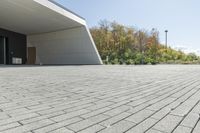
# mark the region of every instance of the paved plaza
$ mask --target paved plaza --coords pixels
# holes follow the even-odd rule
[[[89,133],[154,133],[200,133],[200,66],[196,65],[159,65],[155,66],[40,66],[33,67],[29,66],[0,66],[0,133]]]

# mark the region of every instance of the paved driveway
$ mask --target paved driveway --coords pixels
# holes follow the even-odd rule
[[[151,133],[168,133],[172,132],[177,133],[200,133],[200,127],[200,66],[194,65],[195,66],[163,65],[156,66],[67,66],[23,67],[0,67],[0,133],[44,133],[48,132],[55,133],[93,133],[97,132],[102,133],[140,133],[144,132]]]

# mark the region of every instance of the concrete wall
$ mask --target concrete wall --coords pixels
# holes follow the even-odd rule
[[[102,64],[102,62],[89,32],[87,27],[83,26],[81,27],[71,28],[71,29],[60,31],[42,34],[35,35],[31,35],[27,36],[27,45],[28,47],[32,46],[36,47],[36,53],[37,55],[36,64],[41,64],[39,63],[46,64]]]

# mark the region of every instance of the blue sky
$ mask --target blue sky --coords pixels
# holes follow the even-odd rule
[[[200,51],[200,1],[198,0],[54,0],[65,6],[69,9],[75,12],[85,18],[89,26],[92,27],[98,25],[99,20],[103,20],[105,19],[109,21],[116,21],[122,24],[129,26],[134,26],[141,29],[146,29],[150,30],[155,27],[160,33],[160,41],[164,42],[165,38],[165,34],[164,32],[166,29],[169,30],[168,39],[170,46],[175,47],[180,47],[188,51],[192,51],[196,52]]]

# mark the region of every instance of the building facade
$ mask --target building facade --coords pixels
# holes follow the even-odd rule
[[[69,64],[72,65],[76,64],[85,65],[89,64],[92,65],[97,65],[102,64],[101,59],[95,45],[85,21],[83,18],[51,0],[0,0],[0,64],[54,64],[65,65]]]

